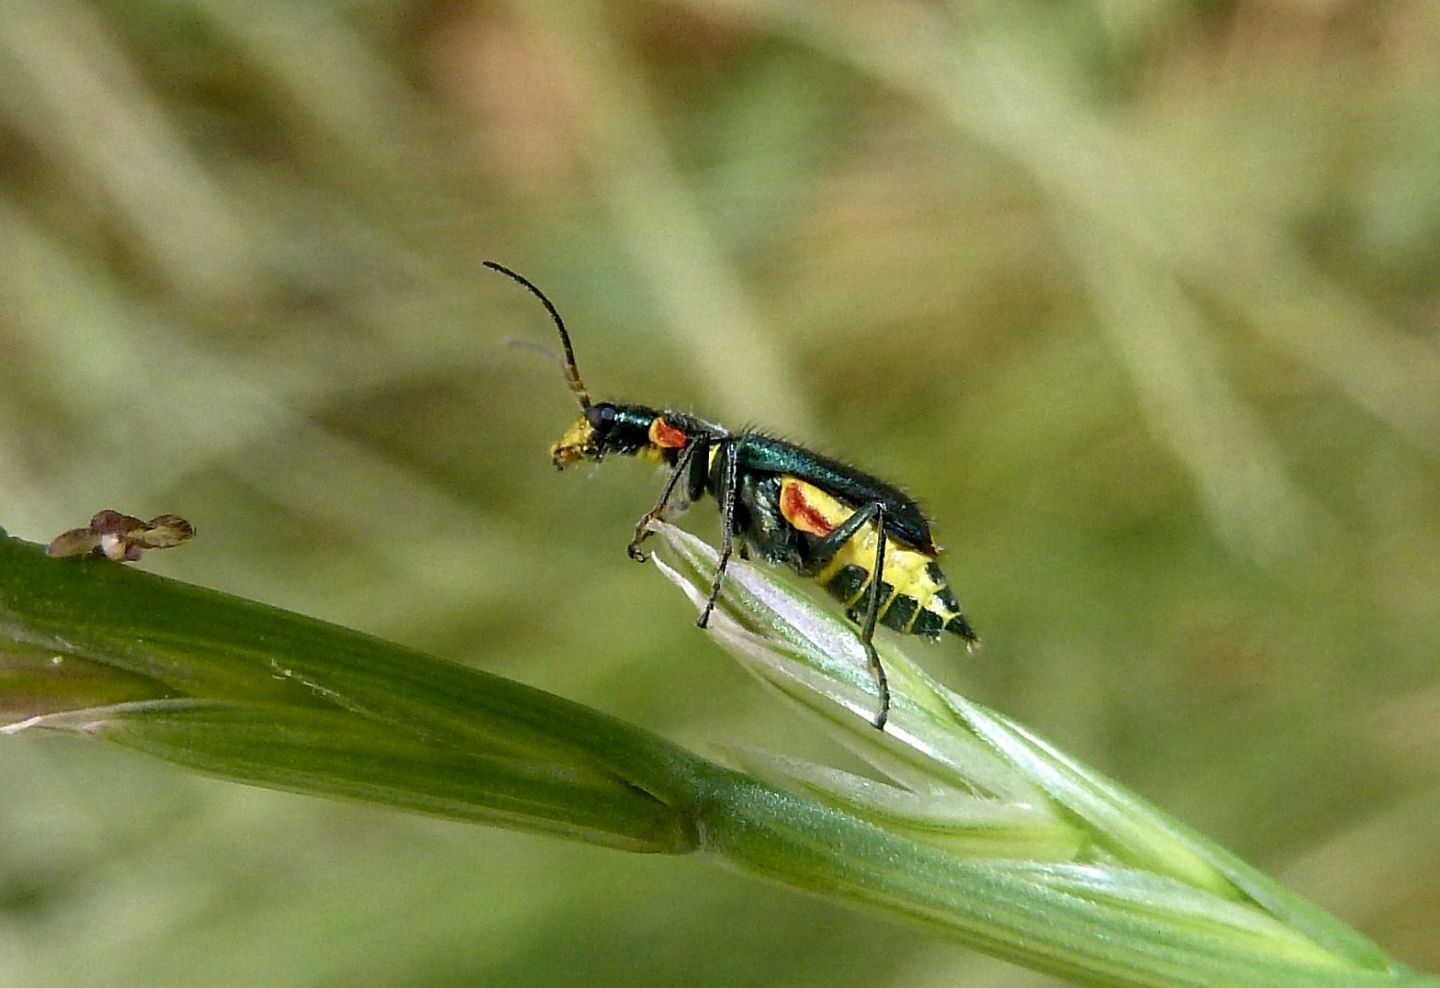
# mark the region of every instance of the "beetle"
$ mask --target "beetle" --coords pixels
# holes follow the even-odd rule
[[[632,560],[646,561],[641,548],[653,520],[664,518],[678,492],[677,511],[708,494],[720,504],[723,546],[709,595],[696,624],[704,629],[715,605],[738,538],[742,555],[751,553],[813,579],[843,603],[848,618],[856,623],[881,700],[872,724],[883,731],[891,710],[888,677],[872,642],[876,625],[933,639],[947,631],[974,645],[978,640],[938,563],[939,552],[928,520],[914,500],[898,488],[842,462],[760,432],[735,432],[690,414],[638,404],[592,401],[578,370],[569,333],[555,305],[527,278],[491,260],[485,266],[519,283],[542,303],[559,332],[566,378],[582,414],[550,450],[556,469],[617,454],[657,463],[670,471],[655,505],[639,519],[627,551]]]

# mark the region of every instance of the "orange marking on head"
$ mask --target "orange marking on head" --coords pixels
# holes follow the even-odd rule
[[[649,425],[648,436],[651,443],[658,447],[679,449],[684,447],[689,440],[683,430],[670,426],[661,416],[656,416]]]
[[[823,536],[830,534],[836,528],[826,520],[820,510],[806,500],[804,486],[798,482],[782,483],[780,510],[786,521],[799,530],[814,535]]]

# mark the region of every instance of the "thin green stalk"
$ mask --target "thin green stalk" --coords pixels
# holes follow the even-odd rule
[[[896,691],[891,729],[883,734],[868,726],[875,699],[852,629],[761,571],[737,562],[712,624],[714,637],[757,673],[814,712],[888,781],[860,778],[764,752],[738,753],[753,775],[711,763],[643,730],[549,694],[300,616],[100,561],[47,559],[39,546],[0,537],[0,710],[13,719],[5,733],[50,729],[97,737],[225,778],[316,795],[353,799],[637,850],[679,853],[697,849],[770,880],[915,921],[982,950],[1087,983],[1125,985],[1328,985],[1437,984],[1394,966],[1376,946],[1017,726],[937,686],[892,648],[883,649]],[[716,561],[712,549],[671,527],[660,527],[662,570],[696,598]]]

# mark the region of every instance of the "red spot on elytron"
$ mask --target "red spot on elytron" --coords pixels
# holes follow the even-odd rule
[[[797,529],[818,536],[829,535],[835,527],[826,520],[818,509],[806,501],[803,485],[797,482],[787,482],[782,485],[781,504],[781,512],[784,518]]]
[[[671,426],[658,416],[652,422],[649,429],[649,437],[656,446],[663,448],[683,448],[687,443],[687,436],[682,430]]]

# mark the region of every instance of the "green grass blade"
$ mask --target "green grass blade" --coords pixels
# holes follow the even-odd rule
[[[1107,955],[1119,968],[1138,963],[1154,976],[1173,961],[1175,968],[1153,983],[1318,983],[1324,970],[1333,969],[1339,982],[1400,973],[1378,946],[1225,851],[1007,719],[968,701],[932,680],[889,641],[877,641],[894,693],[890,725],[882,734],[869,724],[879,698],[853,626],[758,568],[733,559],[712,624],[714,635],[754,673],[815,715],[853,750],[897,783],[893,787],[765,754],[744,757],[768,778],[948,851],[991,866],[983,881],[1018,880],[1036,896],[1027,903],[1050,917],[1051,931],[1026,931],[1023,942],[1077,966],[1056,968],[1074,975],[1081,966],[1063,932],[1105,937],[1105,945],[1083,963],[1103,965]],[[672,526],[659,525],[659,561],[667,576],[698,604],[704,600],[718,556],[712,547]],[[994,896],[1021,911],[1026,892],[996,888]],[[936,811],[949,785],[952,818]],[[1189,982],[1178,971],[1207,969],[1209,975]],[[1044,860],[1067,847],[1073,856],[1069,863]],[[1000,833],[976,824],[988,818],[1005,823]],[[1034,850],[1027,860],[1019,857],[1029,834]],[[1090,908],[1072,912],[1071,898],[1083,898]],[[1224,964],[1240,964],[1223,976]]]
[[[40,546],[0,537],[0,709],[31,720],[9,726],[80,730],[218,775],[318,795],[341,796],[649,850],[685,850],[693,841],[685,820],[658,792],[683,805],[688,790],[676,781],[706,764],[659,738],[558,697],[317,621],[96,559],[49,560]]]
[[[1396,968],[1372,945],[1225,855],[1002,719],[945,693],[891,647],[884,650],[897,690],[891,731],[881,734],[868,724],[874,698],[852,630],[753,567],[736,562],[711,630],[755,671],[801,702],[895,782],[889,793],[851,776],[763,754],[755,760],[783,789],[706,761],[636,728],[549,694],[292,614],[104,562],[47,559],[37,545],[0,538],[0,652],[28,685],[10,709],[29,704],[41,712],[6,732],[49,728],[94,736],[225,778],[294,791],[345,798],[644,851],[705,850],[734,867],[799,889],[908,919],[993,954],[1089,983],[1124,985],[1346,985],[1435,984]],[[714,550],[667,526],[661,532],[667,571],[694,596],[707,581]],[[44,713],[125,688],[143,695],[133,701]],[[59,669],[83,668],[100,688],[68,686]]]
[[[157,700],[117,705],[40,717],[15,727],[68,731],[92,736],[204,772],[269,788],[373,803],[450,818],[560,836],[632,851],[677,853],[692,849],[695,839],[684,818],[660,802],[613,777],[565,766],[497,755],[478,754],[422,742],[387,725],[338,710],[191,700]]]
[[[389,724],[396,731],[437,742],[493,753],[536,758],[611,774],[660,797],[682,802],[687,793],[673,785],[678,770],[701,761],[678,747],[599,712],[528,687],[300,615],[94,559],[49,560],[38,545],[0,537],[0,642],[93,662],[157,684],[170,695],[215,700],[340,709]]]

